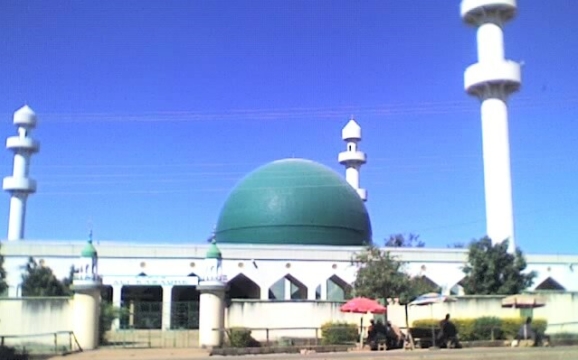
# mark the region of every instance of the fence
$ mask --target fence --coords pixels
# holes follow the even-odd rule
[[[22,335],[0,335],[0,345],[3,346],[12,347],[20,351],[29,353],[30,354],[66,354],[82,350],[73,332],[71,331],[63,331],[59,332]]]
[[[140,302],[126,302],[121,305],[121,309],[119,323],[119,330],[149,330],[153,329],[188,330],[196,330],[199,326],[199,301],[176,302],[172,302],[169,312],[163,312],[163,302],[154,302],[142,301]],[[162,320],[170,317],[170,321],[164,321]]]

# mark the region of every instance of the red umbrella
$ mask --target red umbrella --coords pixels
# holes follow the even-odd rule
[[[369,313],[378,314],[385,314],[387,310],[386,307],[378,303],[377,301],[366,298],[361,297],[357,297],[348,301],[348,302],[341,306],[340,311],[343,312],[360,313],[365,314]]]
[[[376,314],[385,314],[387,310],[384,306],[378,303],[377,301],[366,298],[361,297],[357,297],[348,301],[348,302],[341,306],[340,311],[345,312],[365,314],[369,313]],[[360,322],[360,331],[359,336],[360,346],[363,346],[363,316]]]

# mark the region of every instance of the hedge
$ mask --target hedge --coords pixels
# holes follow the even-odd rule
[[[258,347],[259,343],[252,337],[252,332],[250,329],[239,327],[235,327],[237,328],[232,328],[227,330],[228,340],[228,346],[235,348],[239,348]]]
[[[347,323],[343,322],[328,322],[323,324],[321,328],[322,338],[322,344],[327,345],[338,345],[357,342],[359,338],[358,327],[356,324]]]
[[[525,323],[525,318],[508,318],[486,317],[478,318],[457,318],[450,320],[455,324],[458,331],[460,340],[464,341],[485,340],[491,340],[514,339],[520,327]],[[440,320],[430,319],[420,319],[412,323],[413,328],[426,329],[439,328]],[[532,323],[532,327],[538,330],[539,333],[544,333],[547,327],[547,320],[543,319],[533,319]]]

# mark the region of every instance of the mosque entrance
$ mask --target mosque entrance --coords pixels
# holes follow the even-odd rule
[[[122,314],[120,318],[120,329],[162,329],[162,308],[163,290],[161,286],[148,286],[130,285],[122,287],[121,302]]]
[[[171,299],[172,297],[171,312],[171,320],[170,329],[199,329],[199,315],[200,305],[199,307],[200,294],[196,287],[192,286],[174,286],[172,289]]]

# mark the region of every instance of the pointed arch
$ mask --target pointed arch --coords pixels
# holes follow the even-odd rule
[[[300,281],[290,274],[288,274],[276,281],[268,290],[270,300],[303,300],[307,299],[307,287]]]
[[[240,273],[228,281],[229,288],[228,293],[230,299],[261,299],[261,289],[259,285],[243,273]]]
[[[535,287],[535,290],[543,290],[564,291],[566,290],[564,286],[563,286],[557,281],[551,277],[547,277],[547,278],[543,280],[540,284]]]
[[[316,300],[339,301],[343,301],[351,298],[352,290],[352,286],[347,282],[335,274],[330,277],[323,283],[317,286],[316,290],[315,295]]]

